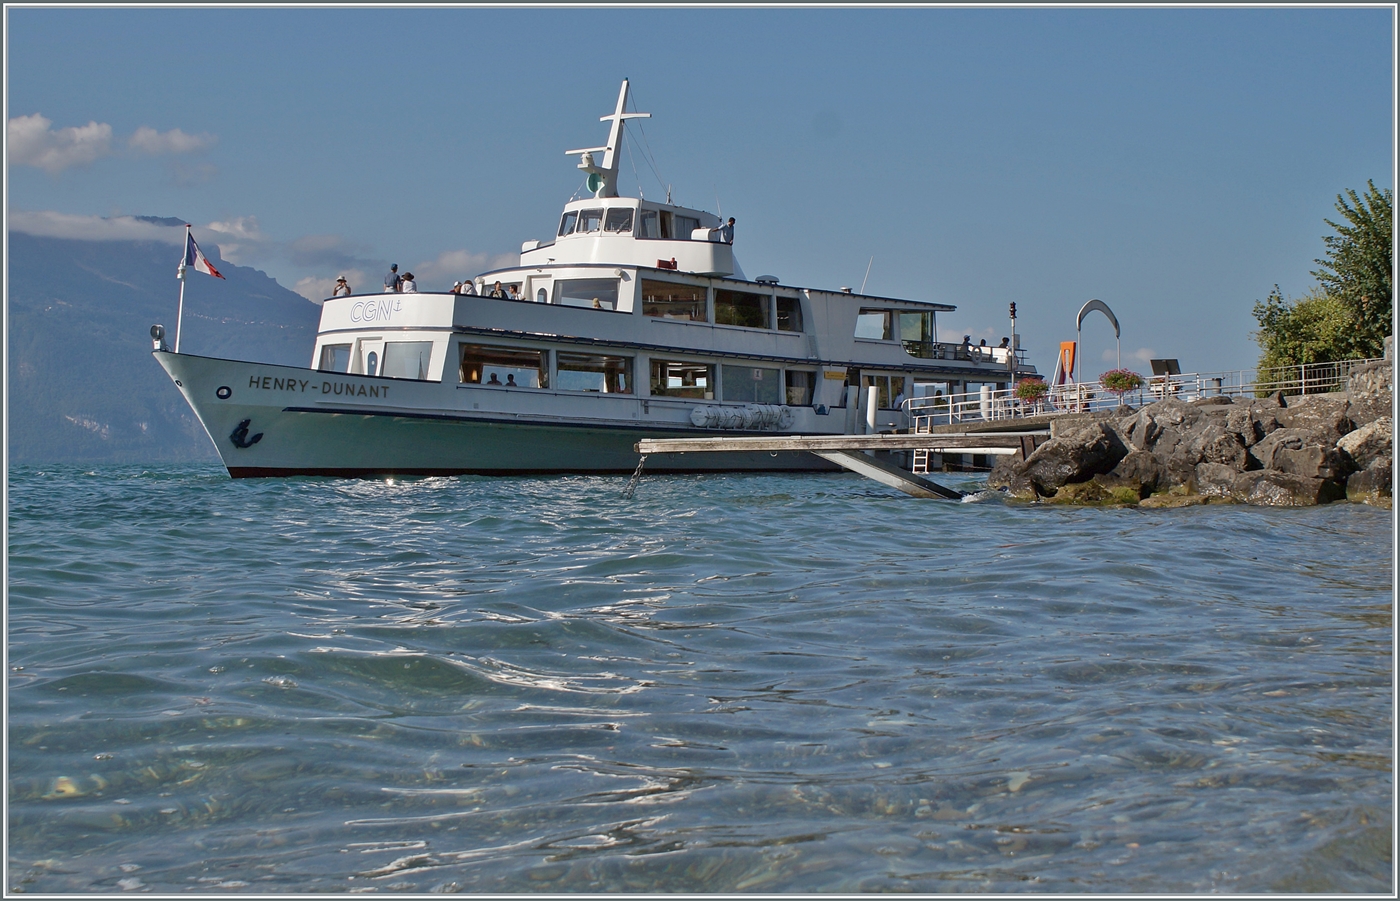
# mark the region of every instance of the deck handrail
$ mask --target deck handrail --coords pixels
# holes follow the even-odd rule
[[[1342,390],[1352,372],[1364,365],[1380,361],[1378,357],[1294,366],[1155,376],[1145,376],[1142,387],[1119,395],[1106,391],[1098,381],[1053,385],[1040,401],[1024,401],[1016,397],[1014,388],[909,398],[901,406],[915,432],[937,425],[1022,418],[1032,416],[1095,411],[1123,405],[1139,406],[1172,397],[1187,401],[1210,396],[1267,396],[1280,391],[1287,395],[1307,395]]]

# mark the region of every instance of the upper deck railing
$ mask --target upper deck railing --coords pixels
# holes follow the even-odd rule
[[[937,425],[968,423],[1100,410],[1125,405],[1137,407],[1171,397],[1187,400],[1213,396],[1266,396],[1280,391],[1287,395],[1304,395],[1343,390],[1353,370],[1377,360],[1373,358],[1287,367],[1239,370],[1147,377],[1141,388],[1119,395],[1105,390],[1097,381],[1051,386],[1049,394],[1038,401],[1024,401],[1016,397],[1013,389],[994,390],[989,385],[976,392],[907,399],[902,406],[915,432]]]

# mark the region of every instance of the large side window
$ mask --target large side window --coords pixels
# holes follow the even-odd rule
[[[319,371],[344,373],[348,372],[350,357],[351,344],[323,345],[318,366]]]
[[[780,384],[780,370],[756,367],[725,365],[721,367],[722,389],[722,399],[726,401],[738,401],[767,404],[782,404]]]
[[[647,238],[661,238],[658,212],[654,210],[642,210],[640,218],[640,226],[638,237]]]
[[[777,328],[781,330],[799,332],[803,331],[803,321],[802,317],[800,299],[795,297],[788,297],[778,296],[777,301]]]
[[[651,359],[651,374],[650,393],[654,396],[684,397],[708,399],[714,399],[714,366],[699,363]]]
[[[760,328],[770,328],[769,313],[769,296],[766,295],[720,289],[715,292],[715,323]]]
[[[389,341],[384,344],[383,362],[380,374],[385,377],[422,380],[427,379],[432,345],[431,341],[398,342]]]
[[[873,386],[877,388],[877,407],[881,409],[894,409],[905,399],[905,378],[901,376],[867,375],[863,379],[863,384],[866,389]]]
[[[460,351],[460,381],[465,384],[479,384],[495,386],[536,388],[548,387],[547,365],[544,351],[505,347],[468,344],[462,344]]]
[[[690,239],[693,231],[700,227],[700,222],[698,218],[678,215],[675,216],[676,230],[676,237],[682,239]]]
[[[630,208],[614,208],[608,210],[603,231],[609,233],[628,234],[632,232],[634,210]]]
[[[555,281],[555,292],[556,304],[608,310],[615,310],[617,306],[619,288],[617,279],[569,279]]]
[[[591,233],[601,230],[604,210],[600,209],[587,209],[580,212],[577,229],[578,233]]]
[[[568,211],[563,214],[558,234],[560,236],[566,236],[574,232],[578,214],[577,211]]]
[[[643,279],[642,283],[643,303],[643,313],[649,316],[696,321],[706,320],[705,297],[706,289],[701,286],[656,281]]]
[[[585,391],[614,394],[633,394],[632,375],[633,358],[622,356],[577,354],[556,352],[557,388],[563,390]]]

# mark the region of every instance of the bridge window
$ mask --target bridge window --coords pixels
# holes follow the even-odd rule
[[[693,231],[701,226],[698,218],[678,215],[675,216],[675,235],[679,238],[690,240]]]
[[[720,324],[733,325],[756,328],[769,328],[769,296],[729,290],[717,290],[715,296],[715,323]]]
[[[795,297],[786,297],[778,296],[777,301],[777,328],[781,330],[799,332],[803,331],[803,323],[801,310],[800,299]]]
[[[570,279],[555,281],[555,298],[557,304],[579,307],[612,310],[617,308],[619,287],[617,279]]]
[[[640,229],[637,237],[646,238],[661,238],[658,212],[654,210],[642,210],[640,218]]]
[[[604,211],[601,209],[587,209],[580,212],[577,230],[578,233],[594,233],[600,231],[602,223]]]
[[[855,333],[856,338],[879,340],[892,340],[891,310],[862,310],[858,316]]]
[[[706,291],[705,287],[642,279],[643,309],[645,315],[677,320],[706,321]]]
[[[632,232],[634,211],[630,208],[614,208],[608,210],[604,229],[606,233],[628,234]]]
[[[577,211],[567,211],[563,215],[558,233],[559,237],[569,235],[574,232],[578,214]]]
[[[633,394],[632,375],[633,357],[576,354],[556,352],[557,387],[562,390],[568,390],[615,394]]]
[[[351,344],[346,344],[323,345],[318,368],[321,371],[348,373]]]
[[[706,399],[713,399],[714,370],[712,366],[705,364],[651,359],[651,396],[676,397],[686,397]]]
[[[782,404],[780,384],[781,380],[780,370],[756,367],[724,365],[721,367],[722,389],[722,399],[726,401],[739,401],[766,404]]]
[[[385,377],[424,380],[428,378],[429,364],[432,345],[432,341],[397,342],[391,341],[385,343],[381,375]]]
[[[512,382],[518,387],[533,388],[548,387],[548,379],[545,352],[508,347],[462,344],[460,348],[460,382],[464,384],[479,384],[495,386],[510,386]]]

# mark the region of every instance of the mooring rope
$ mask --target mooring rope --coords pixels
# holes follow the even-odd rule
[[[631,499],[639,482],[646,459],[646,455],[642,455],[637,466],[621,496],[624,499]]]

